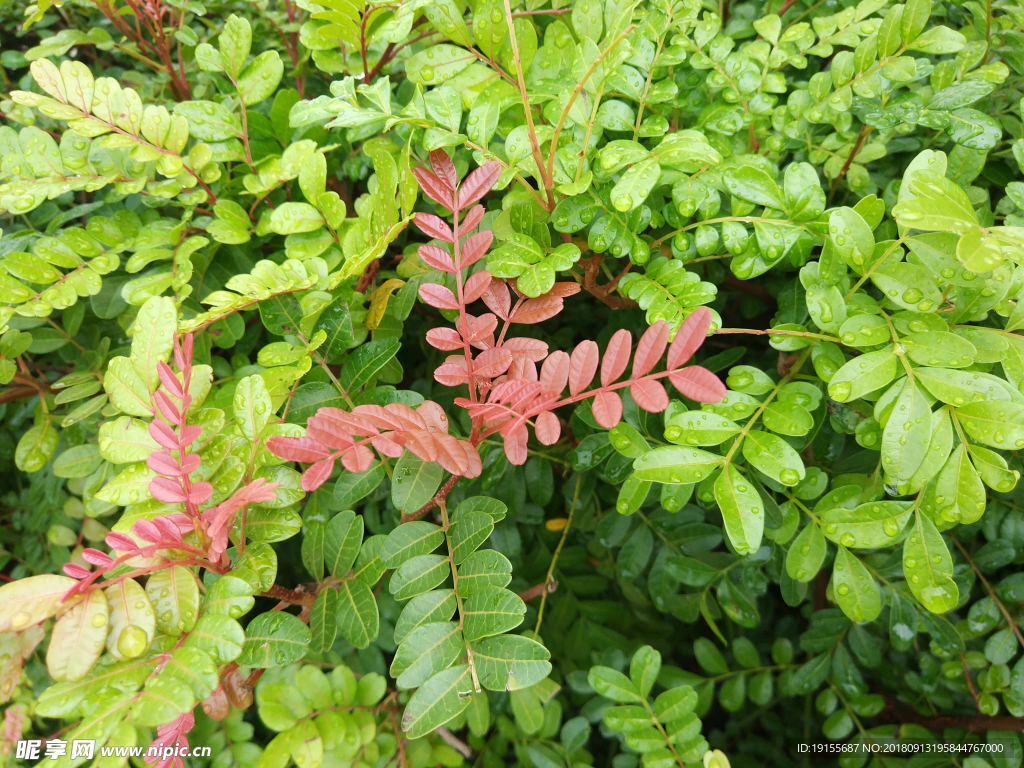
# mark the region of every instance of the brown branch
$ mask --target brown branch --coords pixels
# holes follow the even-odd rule
[[[602,258],[602,254],[596,254],[589,259],[581,259],[579,263],[584,269],[584,277],[581,282],[580,277],[573,273],[577,280],[585,290],[609,307],[614,310],[635,308],[639,306],[636,302],[630,299],[611,295],[607,286],[599,285],[596,281]]]
[[[920,714],[913,707],[882,692],[886,705],[879,717],[887,713],[901,724],[911,723],[920,725],[933,731],[941,731],[947,729],[960,729],[982,734],[992,731],[1007,731],[1020,732],[1024,731],[1024,718],[1008,716],[962,715],[945,715],[933,716]]]
[[[292,604],[303,605],[311,605],[315,600],[315,594],[293,590],[274,584],[271,588],[261,593],[260,597],[269,597]]]
[[[428,512],[439,505],[446,497],[460,478],[458,475],[452,475],[448,480],[435,495],[432,499],[415,512],[408,514],[403,514],[401,519],[400,524],[420,519]]]
[[[473,751],[469,746],[459,739],[447,729],[443,727],[438,727],[435,732],[450,746],[460,753],[467,760],[473,760]]]
[[[845,177],[852,163],[856,156],[861,150],[866,142],[868,136],[874,128],[869,125],[862,126],[862,128],[839,174],[834,181],[829,193],[827,201],[827,206],[831,206],[832,201],[838,189],[839,185]]]
[[[524,602],[540,596],[546,593],[550,594],[556,591],[559,583],[553,579],[549,582],[545,582],[539,583],[517,594]]]

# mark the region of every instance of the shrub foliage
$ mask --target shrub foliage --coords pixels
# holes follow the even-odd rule
[[[0,566],[0,754],[9,766],[34,764],[23,742],[37,740],[56,766],[407,768],[474,766],[661,768],[806,765],[1019,768],[1024,752],[1024,639],[1017,621],[1024,598],[1024,497],[1017,491],[1024,437],[1024,149],[1024,9],[1010,2],[714,0],[249,0],[40,0],[3,9],[0,114]],[[102,747],[211,747],[208,757],[83,756],[70,747],[83,739]]]

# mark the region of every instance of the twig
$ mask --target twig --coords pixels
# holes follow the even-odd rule
[[[471,748],[459,739],[447,729],[443,727],[438,727],[435,732],[450,746],[463,755],[465,759],[469,760],[473,759],[473,752]]]
[[[403,514],[399,524],[417,520],[422,517],[428,512],[440,504],[458,481],[459,476],[453,474],[435,495],[432,499],[415,512],[408,514]]]
[[[887,704],[883,712],[887,712],[902,724],[911,723],[919,725],[934,731],[941,731],[947,729],[960,729],[982,734],[992,731],[1008,731],[1019,732],[1024,731],[1024,718],[1008,716],[965,715],[933,716],[922,715],[909,705],[894,698],[887,694],[881,693]]]

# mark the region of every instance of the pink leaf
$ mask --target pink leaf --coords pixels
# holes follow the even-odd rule
[[[509,350],[515,358],[523,358],[528,359],[534,362],[539,362],[545,358],[548,354],[548,346],[545,342],[527,337],[516,337],[511,339],[507,339],[503,345],[504,348]]]
[[[452,194],[434,174],[421,167],[417,167],[413,169],[413,173],[421,188],[427,196],[451,212],[454,208],[452,201]]]
[[[571,362],[568,354],[560,350],[553,353],[545,360],[540,373],[540,382],[544,390],[551,393],[560,394],[565,387],[570,375]]]
[[[177,406],[173,403],[165,392],[159,390],[152,395],[152,399],[165,419],[172,424],[181,425],[181,415]]]
[[[459,309],[459,304],[455,296],[451,290],[442,285],[434,283],[422,283],[419,288],[419,296],[425,303],[436,308],[441,309],[455,310]]]
[[[437,176],[439,182],[451,192],[455,190],[458,182],[455,166],[446,152],[442,149],[436,149],[431,151],[429,156],[431,168]]]
[[[180,382],[171,369],[164,361],[158,361],[158,374],[161,381],[165,388],[173,395],[180,400],[184,393]]]
[[[466,368],[458,363],[450,362],[442,365],[435,369],[434,376],[435,380],[444,386],[448,386],[452,387],[467,383],[469,379]]]
[[[82,557],[88,562],[94,565],[101,566],[106,566],[113,562],[113,559],[107,554],[93,548],[85,548],[82,553]]]
[[[510,351],[502,347],[498,347],[483,351],[474,361],[474,375],[483,378],[494,378],[504,373],[512,363],[513,356]]]
[[[482,471],[482,463],[478,451],[473,445],[466,441],[460,441],[459,444],[462,448],[466,456],[468,468],[463,472],[463,476],[469,478],[474,478],[479,476]]]
[[[433,245],[426,244],[419,247],[418,252],[421,259],[430,267],[453,275],[457,270],[454,262],[449,254],[441,248]]]
[[[469,467],[469,463],[464,451],[455,437],[447,434],[436,434],[434,438],[437,449],[437,463],[441,465],[443,469],[454,475],[462,475]]]
[[[450,328],[439,327],[428,330],[426,334],[426,339],[429,344],[437,349],[445,351],[450,351],[463,348],[464,344],[462,338],[454,329]]]
[[[177,482],[168,478],[160,477],[156,477],[150,481],[149,488],[150,493],[159,501],[167,503],[178,503],[186,501],[187,497]]]
[[[351,450],[345,453],[341,458],[342,464],[348,471],[355,473],[360,473],[366,471],[371,465],[374,457],[372,451],[364,445],[357,445]]]
[[[157,420],[152,420],[148,426],[148,431],[155,441],[163,447],[170,450],[174,450],[178,449],[178,436],[170,426],[164,422]]]
[[[663,354],[668,343],[669,327],[665,321],[659,320],[647,329],[637,344],[632,370],[632,377],[638,378],[647,374],[653,369]]]
[[[563,309],[563,300],[557,297],[543,296],[543,297],[527,300],[521,305],[512,318],[512,322],[520,324],[536,324],[555,316]]]
[[[599,362],[599,350],[597,344],[590,340],[586,340],[577,345],[571,356],[569,381],[570,393],[574,396],[585,390],[591,383],[597,370]]]
[[[186,474],[169,452],[162,451],[152,453],[147,459],[147,466],[158,474],[170,477],[177,477]]]
[[[556,415],[550,411],[544,411],[537,416],[535,422],[535,430],[537,438],[543,445],[552,445],[556,443],[560,437],[561,425]]]
[[[81,565],[69,562],[63,566],[63,570],[66,575],[76,579],[83,579],[88,577],[91,573],[90,571]]]
[[[457,207],[463,209],[473,204],[494,187],[501,173],[501,165],[494,160],[476,169],[467,176],[458,192]]]
[[[511,307],[511,296],[507,285],[504,280],[494,279],[493,278],[488,288],[481,297],[487,307],[498,316],[501,320],[508,320]]]
[[[416,413],[422,418],[428,430],[447,434],[449,430],[448,416],[440,405],[433,401],[426,400],[416,409]]]
[[[518,380],[527,380],[531,382],[538,382],[537,366],[532,360],[514,355],[512,364],[508,371],[508,378]]]
[[[616,381],[627,368],[632,344],[631,334],[626,329],[619,329],[611,338],[605,351],[601,368],[601,386],[607,387]]]
[[[280,458],[303,463],[311,463],[327,458],[330,454],[330,450],[318,441],[309,437],[294,437],[272,436],[267,441],[267,447],[271,453]]]
[[[580,292],[581,286],[575,282],[556,282],[551,289],[545,296],[549,297],[566,298],[576,294]]]
[[[303,472],[301,482],[302,489],[307,492],[311,492],[315,490],[328,480],[333,471],[335,462],[334,458],[329,458],[312,464]]]
[[[489,286],[491,282],[491,273],[482,268],[470,276],[464,285],[463,290],[463,298],[466,305],[471,304],[482,296]]]
[[[181,459],[180,464],[182,470],[185,474],[189,474],[195,471],[200,466],[201,458],[199,454],[187,454]]]
[[[711,372],[700,366],[691,366],[684,369],[670,373],[669,378],[672,384],[680,393],[694,401],[704,403],[718,403],[726,396],[727,391],[723,383]]]
[[[673,342],[669,349],[666,366],[668,370],[673,370],[685,364],[706,339],[712,320],[712,311],[706,307],[699,307],[688,316],[677,333]]]
[[[474,234],[467,238],[460,248],[460,267],[468,267],[475,263],[486,254],[487,250],[491,245],[493,241],[493,233],[488,230]]]
[[[648,379],[634,382],[630,388],[630,393],[639,408],[654,413],[660,413],[668,407],[669,399],[664,387],[657,381]]]
[[[525,426],[504,436],[504,449],[509,462],[514,465],[520,465],[525,464],[528,454],[528,434]]]
[[[432,433],[425,430],[411,430],[404,433],[405,443],[405,447],[412,453],[425,461],[433,462],[437,460],[438,452],[438,448]]]
[[[124,534],[116,532],[111,532],[106,535],[105,542],[111,549],[120,552],[128,552],[136,550],[139,545],[131,538]]]
[[[484,315],[470,320],[468,331],[467,338],[470,343],[475,345],[479,342],[488,342],[482,348],[493,346],[494,342],[493,335],[497,325],[497,319],[495,315],[491,313],[485,313]]]
[[[454,236],[452,230],[444,220],[437,216],[429,213],[417,212],[415,215],[414,221],[421,231],[423,231],[428,237],[450,243],[454,243]]]
[[[197,505],[201,505],[208,501],[212,496],[213,490],[212,484],[204,481],[193,484],[188,495],[188,501],[192,504]]]
[[[164,537],[162,531],[151,521],[147,519],[139,519],[134,522],[132,526],[132,532],[142,540],[152,543],[158,543],[162,541]]]
[[[592,413],[599,425],[607,429],[611,429],[621,421],[623,408],[621,399],[616,392],[601,391],[594,398],[592,405]]]
[[[470,232],[479,225],[483,218],[486,209],[481,205],[476,205],[465,213],[460,223],[460,233],[463,234]]]
[[[202,432],[202,428],[198,425],[190,425],[181,430],[181,436],[180,441],[183,446],[189,446],[197,440],[198,440]]]
[[[169,519],[169,516],[161,516],[152,519],[153,524],[160,530],[164,540],[175,541],[181,541],[181,533],[177,524],[173,521]]]

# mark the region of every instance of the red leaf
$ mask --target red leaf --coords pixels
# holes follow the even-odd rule
[[[160,516],[152,520],[153,524],[159,529],[165,540],[176,541],[181,541],[181,533],[177,525],[167,516]]]
[[[398,458],[402,455],[404,448],[402,444],[398,441],[391,439],[391,437],[396,437],[396,432],[389,435],[380,435],[371,439],[372,446],[380,453],[391,458]]]
[[[438,454],[438,449],[433,434],[425,430],[411,430],[403,434],[406,448],[412,453],[425,461],[436,461]]]
[[[480,269],[468,278],[463,287],[463,299],[466,306],[481,298],[484,293],[490,285],[492,278],[491,273],[484,269]]]
[[[91,573],[88,569],[78,564],[72,563],[67,563],[63,566],[63,570],[66,575],[76,579],[83,579],[88,577]]]
[[[85,548],[82,553],[82,558],[93,565],[102,566],[110,564],[113,560],[109,555],[93,548]]]
[[[171,369],[164,361],[158,361],[158,375],[165,388],[173,395],[180,400],[184,393],[180,382]]]
[[[688,316],[677,333],[669,350],[666,364],[668,370],[673,370],[685,364],[706,339],[712,320],[712,311],[706,307],[699,307]]]
[[[426,244],[419,247],[418,252],[421,259],[430,267],[453,275],[457,270],[454,262],[449,254],[438,246]]]
[[[727,395],[726,387],[712,372],[700,366],[691,366],[684,369],[670,373],[669,378],[674,387],[682,394],[694,401],[704,403],[718,403]]]
[[[540,382],[534,381],[527,381],[519,379],[513,379],[502,383],[493,388],[488,398],[488,402],[495,403],[509,402],[511,408],[519,408],[538,394],[541,390]]]
[[[601,391],[595,397],[592,404],[592,413],[598,424],[606,429],[610,429],[618,424],[621,420],[623,409],[621,398],[615,392]]]
[[[540,382],[545,391],[559,395],[565,387],[570,375],[571,362],[568,354],[560,350],[553,353],[545,360],[540,373]]]
[[[525,301],[514,314],[512,322],[520,324],[536,324],[555,316],[563,309],[563,302],[561,298],[544,296]]]
[[[620,329],[611,338],[605,351],[601,368],[601,383],[603,387],[607,387],[618,379],[627,368],[632,345],[632,338],[630,332],[624,329]]]
[[[473,204],[494,187],[501,173],[501,165],[494,160],[472,171],[463,182],[459,190],[457,200],[457,207],[461,210]]]
[[[345,453],[342,457],[342,465],[349,471],[355,473],[365,472],[371,466],[373,459],[373,454],[371,450],[364,445],[358,445],[353,449]]]
[[[496,378],[507,371],[513,360],[512,352],[502,347],[496,347],[484,351],[473,361],[474,375],[484,378]]]
[[[468,267],[475,263],[486,254],[487,250],[491,245],[493,241],[493,232],[487,230],[474,234],[467,238],[460,248],[460,267]]]
[[[446,152],[442,149],[436,149],[431,151],[429,156],[431,168],[437,176],[439,182],[447,188],[449,192],[454,191],[458,183],[456,171],[454,164]]]
[[[302,489],[307,492],[311,492],[315,490],[328,480],[333,471],[335,461],[332,457],[331,458],[311,464],[302,474],[301,485]]]
[[[528,453],[528,435],[525,425],[519,429],[509,434],[504,435],[504,449],[509,462],[514,465],[521,465],[526,462]]]
[[[156,477],[151,480],[149,486],[150,493],[159,501],[167,503],[178,503],[186,501],[187,497],[177,482],[168,478],[160,477]]]
[[[423,168],[419,167],[413,169],[413,173],[421,188],[427,196],[448,210],[453,211],[452,197],[451,193],[435,175]]]
[[[636,378],[646,375],[653,369],[663,354],[668,343],[669,333],[669,326],[665,321],[659,320],[653,325],[649,327],[638,342],[634,358],[632,370],[632,376]]]
[[[462,475],[469,467],[469,462],[465,452],[455,437],[447,434],[438,434],[434,435],[437,451],[437,456],[436,460],[445,470],[454,475]]]
[[[428,237],[450,243],[454,243],[454,236],[452,230],[444,220],[437,216],[429,213],[417,212],[415,215],[414,221],[420,230],[425,233]]]
[[[267,441],[267,447],[274,455],[287,460],[305,463],[311,463],[321,460],[330,456],[330,450],[318,441],[310,437],[294,437],[272,436]]]
[[[436,369],[434,373],[434,379],[444,386],[448,386],[452,387],[467,383],[469,380],[468,374],[464,366],[458,363],[450,362],[443,364]]]
[[[508,378],[518,380],[527,380],[533,382],[538,382],[537,366],[533,361],[519,356],[514,356],[512,364],[508,371]]]
[[[429,344],[435,348],[444,351],[450,351],[463,348],[464,344],[462,339],[454,329],[439,327],[428,330],[426,334],[426,339]]]
[[[551,289],[545,296],[552,297],[565,298],[576,294],[580,292],[581,286],[575,282],[556,282]]]
[[[354,443],[353,437],[337,425],[322,417],[315,416],[308,419],[307,426],[307,438],[333,449],[338,450],[348,450]]]
[[[185,474],[189,474],[195,471],[199,466],[201,462],[201,458],[199,454],[186,454],[179,462],[184,473]]]
[[[669,399],[664,387],[656,380],[641,380],[635,382],[630,388],[630,393],[639,408],[654,413],[660,413],[668,407]]]
[[[441,309],[455,310],[459,309],[459,304],[455,296],[450,289],[442,285],[435,283],[422,283],[419,288],[419,296],[425,303],[436,308]]]
[[[130,552],[138,549],[139,545],[132,539],[124,534],[116,532],[111,532],[106,535],[105,542],[111,549],[120,552]]]
[[[500,279],[492,279],[488,288],[481,297],[487,307],[500,318],[507,321],[511,307],[511,294],[505,281]]]
[[[469,478],[474,478],[479,476],[482,471],[482,462],[476,448],[468,442],[460,440],[459,444],[462,448],[466,456],[468,469],[463,472],[463,476]]]
[[[481,205],[476,205],[465,213],[460,223],[460,233],[463,234],[470,232],[478,226],[482,220],[486,209]]]
[[[560,436],[561,425],[556,415],[550,411],[544,411],[537,416],[535,422],[535,430],[538,441],[545,445],[552,445],[556,443]]]
[[[570,393],[574,396],[585,390],[591,383],[597,370],[599,361],[599,350],[597,344],[590,340],[586,340],[577,345],[571,356],[569,381]]]

